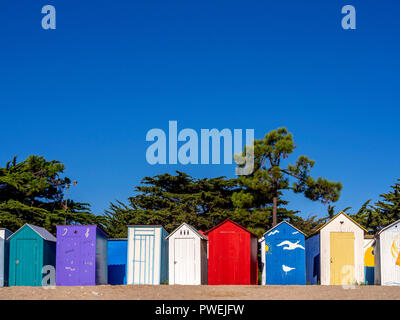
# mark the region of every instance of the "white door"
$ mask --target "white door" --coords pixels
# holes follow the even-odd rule
[[[386,254],[389,258],[383,271],[385,273],[384,276],[386,279],[385,284],[392,285],[400,285],[400,233],[396,232],[387,231],[385,236],[389,245],[387,249],[387,254]]]
[[[155,237],[154,233],[152,234],[135,234],[133,241],[134,245],[133,250],[133,284],[155,284],[154,273],[154,266],[155,254],[154,250],[155,246]]]
[[[174,262],[174,272],[175,284],[184,285],[191,285],[195,284],[196,280],[195,250],[195,238],[175,238],[174,245],[174,255],[175,253]]]

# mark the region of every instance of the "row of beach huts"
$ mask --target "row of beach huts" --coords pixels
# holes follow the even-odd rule
[[[356,284],[400,285],[400,220],[384,228],[372,238],[365,235],[366,230],[342,211],[307,238],[302,231],[284,221],[269,230],[259,240],[254,234],[238,224],[228,219],[204,233],[185,223],[169,234],[162,226],[146,225],[128,226],[128,239],[111,239],[96,225],[73,225],[57,226],[56,238],[44,228],[26,224],[14,233],[6,229],[0,229],[0,286],[41,286],[44,274],[50,265],[55,267],[55,284],[59,286],[73,286],[111,284],[159,284],[198,285],[202,284],[217,285],[256,285],[258,281],[258,249],[261,248],[262,285],[299,285],[312,284],[333,285]]]

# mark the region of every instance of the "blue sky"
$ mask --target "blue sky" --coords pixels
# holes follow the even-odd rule
[[[145,153],[150,143],[145,141],[146,132],[154,127],[168,130],[168,120],[178,120],[178,129],[191,128],[199,132],[203,128],[255,129],[256,138],[277,127],[286,126],[294,135],[297,148],[292,160],[302,153],[317,161],[312,174],[343,182],[342,196],[336,205],[339,210],[350,205],[356,210],[365,201],[387,191],[400,175],[399,88],[400,62],[399,58],[400,6],[396,1],[351,0],[347,1],[126,1],[118,0],[76,1],[5,0],[0,2],[0,106],[2,125],[0,162],[4,164],[17,154],[20,161],[30,154],[37,154],[66,163],[66,176],[79,181],[69,194],[76,200],[91,203],[94,214],[102,214],[111,201],[127,199],[143,177],[178,170],[184,171],[196,177],[234,176],[234,165],[177,165],[151,166],[146,162]],[[300,210],[304,216],[326,214],[326,207],[296,195],[286,194],[292,209]],[[41,29],[41,7],[47,4],[55,5],[57,15],[57,30]],[[341,7],[347,4],[355,5],[357,15],[357,30],[341,29]]]

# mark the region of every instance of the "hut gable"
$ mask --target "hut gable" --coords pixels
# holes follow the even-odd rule
[[[177,233],[179,233],[179,236],[182,236],[189,235],[189,232],[192,232],[193,234],[201,239],[206,240],[208,240],[208,237],[204,235],[205,234],[197,230],[192,226],[186,223],[183,223],[171,233],[167,236],[167,239],[171,238],[171,237]]]
[[[364,231],[364,232],[368,232],[368,231],[344,212],[340,212],[337,214],[327,222],[316,230],[311,236],[317,233],[326,228],[336,229],[336,226],[340,225],[343,226],[343,230],[344,229],[348,228],[344,226],[344,224],[349,225],[349,224],[353,224]]]
[[[250,234],[255,237],[257,236],[252,232],[248,230],[239,224],[235,222],[230,219],[226,219],[226,220],[222,222],[210,229],[204,232],[205,235],[209,235],[208,234],[216,229],[223,228],[231,229],[232,227],[235,228],[235,227]],[[227,225],[229,226],[226,226]]]
[[[385,227],[378,232],[377,235],[378,236],[383,232],[387,231],[392,232],[400,232],[400,220],[398,220],[394,222]]]
[[[22,231],[26,228],[29,228],[35,232],[44,240],[49,241],[56,242],[56,237],[54,236],[49,232],[45,229],[41,227],[30,224],[24,224],[23,226],[19,228],[16,232],[10,235],[8,239],[10,239],[15,235],[20,232],[29,232],[27,231]]]

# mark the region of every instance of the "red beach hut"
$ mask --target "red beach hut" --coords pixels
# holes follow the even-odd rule
[[[258,276],[257,253],[257,239],[256,235],[246,229],[233,221],[228,219],[204,233],[209,238],[208,245],[209,245],[208,252],[208,285],[256,285]]]

